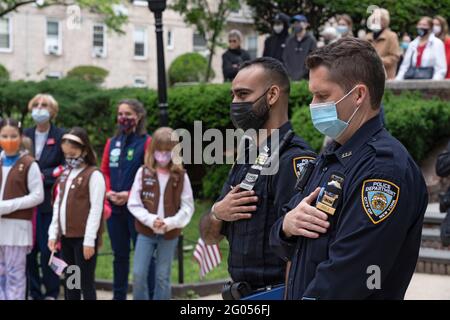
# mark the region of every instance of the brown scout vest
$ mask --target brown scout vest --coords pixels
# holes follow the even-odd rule
[[[28,195],[30,193],[28,189],[28,173],[31,166],[35,159],[29,155],[25,155],[20,158],[16,162],[11,169],[8,175],[2,200],[8,200]],[[34,208],[29,208],[27,209],[19,210],[9,214],[1,216],[2,218],[28,220],[32,220]],[[0,186],[2,182],[2,172],[1,168],[2,162],[0,159]]]
[[[90,204],[89,181],[92,174],[99,169],[94,166],[89,166],[79,173],[72,181],[66,202],[66,232],[65,237],[70,238],[82,238],[84,237],[91,204]],[[59,198],[60,196],[59,210],[60,212],[62,201],[64,195],[67,181],[70,171],[63,174],[59,179]],[[100,227],[97,234],[97,240],[101,242],[101,237],[103,230],[103,219],[101,215],[101,220]],[[58,218],[59,230],[62,230],[60,226],[60,217],[58,211]],[[104,204],[104,198],[96,200],[103,202]]]
[[[156,171],[153,169],[149,169],[145,166],[143,166],[142,175],[142,186],[141,199],[146,209],[149,213],[156,214],[158,209],[160,194],[160,188]],[[181,195],[183,188],[185,171],[184,170],[180,172],[171,172],[164,193],[164,211],[165,217],[170,217],[175,215],[180,208],[181,202]],[[135,225],[137,232],[147,236],[151,236],[154,235],[153,230],[135,219]],[[181,234],[181,229],[174,229],[164,234],[164,239],[169,240],[174,239]]]

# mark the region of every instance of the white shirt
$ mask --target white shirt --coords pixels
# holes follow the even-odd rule
[[[48,136],[49,131],[43,132],[41,132],[36,129],[35,132],[35,158],[38,160],[40,160],[41,155],[44,148],[46,144]]]
[[[433,80],[444,80],[447,72],[447,65],[444,42],[438,38],[431,34],[425,47],[422,57],[421,63],[421,67],[433,67],[434,71]],[[410,43],[406,52],[398,73],[395,79],[398,80],[403,80],[406,72],[411,64],[411,56],[412,58],[413,66],[416,66],[417,60],[417,49],[419,46],[420,39],[418,36],[415,40]]]
[[[128,200],[128,209],[138,220],[146,226],[151,228],[155,233],[162,234],[164,232],[160,229],[155,229],[153,226],[155,219],[158,217],[163,220],[167,227],[167,231],[184,228],[190,221],[194,212],[194,205],[193,194],[189,178],[187,174],[184,175],[184,180],[183,189],[181,195],[181,201],[180,208],[174,216],[170,217],[164,218],[164,193],[170,174],[157,171],[158,183],[159,181],[160,195],[158,209],[156,213],[147,211],[144,206],[141,199],[142,185],[142,174],[143,170],[141,167],[137,172]]]
[[[2,218],[1,216],[20,210],[36,207],[44,201],[44,192],[42,176],[38,164],[35,162],[31,164],[28,172],[27,181],[28,190],[30,191],[28,195],[8,200],[0,200],[0,246],[32,246],[33,242],[33,231],[32,222],[28,220]],[[8,167],[2,166],[2,182],[0,192],[0,199],[3,199],[6,182],[9,174],[12,167]]]
[[[98,201],[104,198],[106,190],[106,185],[103,175],[98,171],[94,171],[90,177],[89,184],[89,196],[91,207],[88,215],[83,244],[84,246],[95,247],[95,242],[102,218],[104,202]],[[54,204],[52,221],[48,232],[49,240],[57,240],[59,227],[58,218],[60,218],[61,230],[62,235],[66,235],[66,211],[68,194],[73,181],[85,168],[71,169],[71,171],[67,179],[64,195],[60,206],[59,184],[57,188],[57,194]]]

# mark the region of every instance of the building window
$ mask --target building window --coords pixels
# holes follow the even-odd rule
[[[147,83],[146,78],[145,76],[135,76],[134,79],[133,86],[137,88],[145,88],[147,87]]]
[[[207,49],[207,42],[205,38],[200,34],[198,33],[194,33],[193,38],[193,43],[194,51],[203,51]]]
[[[251,58],[251,59],[255,59],[257,56],[258,43],[258,39],[257,35],[251,35],[247,37],[247,50]]]
[[[9,18],[0,18],[0,52],[11,52],[12,50],[12,26],[11,19]]]
[[[53,71],[55,72],[50,72],[46,75],[46,79],[50,80],[53,79],[58,80],[56,79],[60,79],[62,78],[62,74],[61,72]]]
[[[147,56],[147,33],[145,28],[141,27],[137,27],[134,31],[134,54],[135,58],[140,59],[145,59]]]
[[[174,32],[173,34],[172,30],[168,30],[167,35],[167,49],[172,50],[174,49]]]
[[[93,56],[96,57],[106,57],[106,26],[102,24],[98,24],[93,26]]]
[[[47,22],[47,32],[45,46],[45,54],[61,55],[62,53],[62,48],[61,25],[59,21],[49,20]]]

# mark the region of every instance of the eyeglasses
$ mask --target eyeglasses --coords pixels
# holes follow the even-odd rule
[[[236,43],[239,41],[235,40],[230,40],[227,42],[232,43]]]

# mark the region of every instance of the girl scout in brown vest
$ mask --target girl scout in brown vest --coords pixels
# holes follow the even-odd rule
[[[0,122],[0,146],[2,150],[0,157],[0,282],[0,300],[25,300],[26,282],[26,256],[31,250],[33,241],[32,224],[33,209],[44,201],[44,193],[42,176],[37,163],[27,152],[20,149],[23,141],[22,131],[17,121],[10,119],[5,119]]]
[[[64,135],[62,139],[62,148],[65,158],[67,168],[58,180],[57,193],[53,209],[53,218],[49,230],[49,248],[52,252],[56,250],[56,240],[61,239],[61,250],[63,260],[69,265],[76,265],[80,268],[81,282],[81,290],[65,288],[65,300],[80,300],[82,294],[84,300],[96,300],[95,273],[97,249],[101,227],[103,206],[106,189],[105,183],[102,173],[96,168],[96,157],[85,130],[81,128],[73,128],[69,133]]]
[[[180,161],[176,161],[172,154],[172,150],[177,142],[170,140],[175,131],[167,127],[161,127],[154,132],[150,148],[146,153],[144,166],[137,172],[128,202],[128,208],[136,219],[136,229],[138,233],[134,259],[133,278],[133,295],[135,300],[148,300],[147,276],[151,258],[156,249],[155,281],[154,300],[171,299],[171,285],[170,281],[171,269],[174,253],[181,231],[189,222],[194,211],[193,194],[189,179]]]

